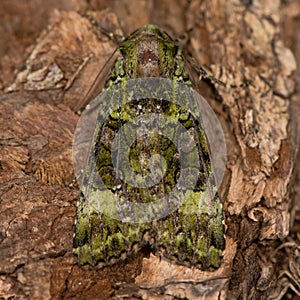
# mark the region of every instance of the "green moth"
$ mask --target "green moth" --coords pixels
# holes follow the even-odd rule
[[[197,100],[191,83],[187,64],[183,57],[181,49],[171,38],[156,25],[147,25],[136,31],[121,43],[117,51],[117,56],[107,79],[104,92],[99,95],[83,117],[84,121],[77,126],[77,136],[83,134],[84,138],[75,138],[76,157],[82,153],[84,157],[79,167],[81,192],[77,213],[74,242],[74,252],[78,257],[79,264],[99,267],[114,264],[148,246],[154,254],[175,263],[204,270],[212,270],[219,267],[225,245],[222,207],[218,196],[210,150]],[[87,135],[89,140],[86,147],[82,144]]]

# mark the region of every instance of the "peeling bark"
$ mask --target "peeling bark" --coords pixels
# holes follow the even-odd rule
[[[35,27],[30,26],[30,9],[26,10],[21,3],[3,2],[0,7],[4,17],[0,25],[6,44],[0,48],[2,54],[0,79],[2,91],[0,106],[0,219],[0,297],[22,299],[166,299],[280,299],[285,295],[299,295],[300,286],[299,247],[299,168],[296,164],[299,132],[299,96],[295,91],[296,58],[299,62],[299,24],[300,2],[282,3],[278,0],[258,1],[217,0],[209,1],[194,0],[175,5],[174,1],[97,1],[52,1],[40,7],[38,2],[31,0],[29,7],[36,12]],[[199,64],[208,67],[216,77],[226,83],[226,87],[216,84],[204,84],[201,91],[221,120],[227,143],[227,169],[220,192],[224,207],[226,228],[226,247],[222,266],[214,272],[204,272],[170,264],[152,255],[140,254],[126,262],[99,270],[86,270],[79,267],[72,253],[73,226],[78,189],[74,179],[72,160],[72,140],[82,99],[117,45],[100,31],[101,27],[118,35],[127,34],[146,23],[156,23],[176,38],[189,30],[188,50]],[[96,27],[83,13],[87,11],[98,23]],[[10,25],[23,34],[13,34],[14,30],[5,31]],[[22,20],[16,25],[12,22],[14,15]]]

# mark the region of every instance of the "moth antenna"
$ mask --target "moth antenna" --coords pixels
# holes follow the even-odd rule
[[[102,34],[106,35],[109,39],[113,40],[116,44],[118,47],[125,39],[125,37],[123,35],[117,34],[107,29],[100,25],[100,23],[96,20],[88,13],[87,12],[83,14],[84,17],[88,19],[93,26],[97,28],[97,30],[101,32]],[[97,35],[99,35],[99,32],[97,32]]]
[[[102,27],[100,27],[101,32],[113,40],[117,43],[117,45],[121,44],[125,39],[126,38],[122,35],[116,34]]]

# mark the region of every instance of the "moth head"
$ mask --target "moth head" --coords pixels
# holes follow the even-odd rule
[[[130,78],[145,77],[165,77],[170,78],[172,73],[173,73],[176,62],[176,55],[178,51],[178,45],[173,41],[169,35],[162,31],[160,29],[157,25],[146,25],[129,36],[120,46],[120,51],[124,59],[124,65],[125,71]]]

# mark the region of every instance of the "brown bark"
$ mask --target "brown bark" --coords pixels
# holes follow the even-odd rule
[[[276,1],[198,0],[177,2],[173,1],[99,1],[69,0],[44,2],[32,0],[24,2],[15,0],[0,2],[1,21],[0,26],[1,43],[0,84],[2,91],[0,106],[0,220],[0,297],[22,299],[213,299],[279,299],[298,294],[300,289],[299,226],[299,166],[295,164],[299,158],[298,149],[300,100],[295,88],[295,78],[300,74],[290,47],[300,61],[300,33],[299,29],[300,3],[295,0],[288,3]],[[146,23],[157,23],[174,37],[178,37],[190,29],[188,50],[200,64],[211,68],[216,77],[226,83],[226,87],[212,84],[203,86],[203,93],[217,113],[223,125],[227,144],[227,168],[220,192],[225,213],[226,233],[226,248],[222,265],[216,272],[205,272],[172,265],[152,255],[145,257],[141,254],[124,263],[98,270],[86,270],[78,266],[72,252],[73,226],[78,189],[73,179],[72,152],[72,139],[78,116],[75,112],[95,77],[115,48],[115,43],[102,33],[99,27],[125,36]],[[92,10],[91,14],[98,23],[98,27],[91,23],[82,13]]]

